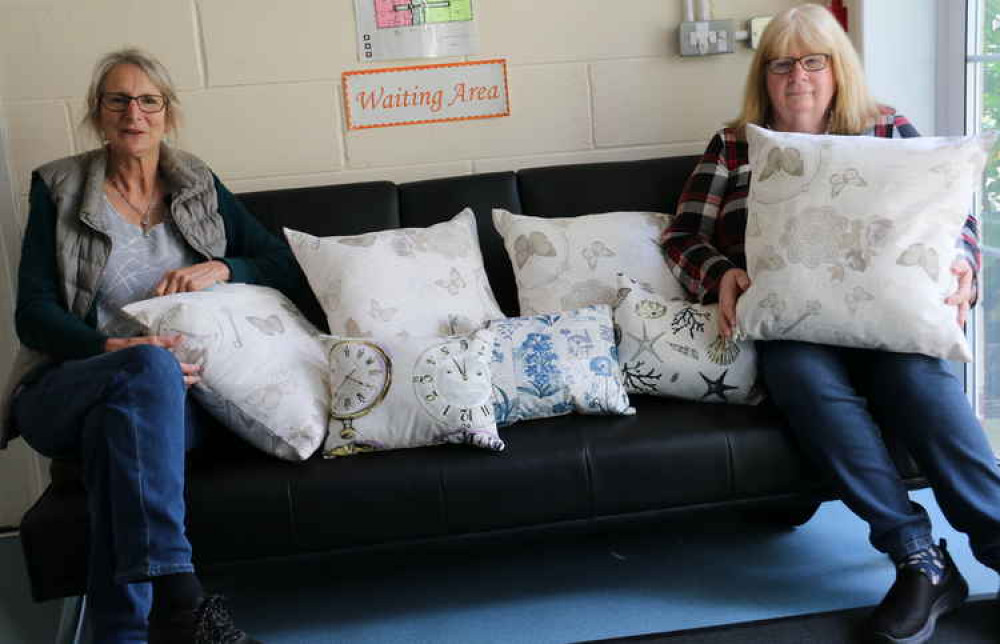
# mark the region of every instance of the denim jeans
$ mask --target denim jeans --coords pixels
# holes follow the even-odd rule
[[[166,574],[193,571],[190,545],[184,531],[184,487],[185,453],[193,439],[197,424],[188,403],[182,374],[176,358],[164,348],[142,345],[84,359],[67,361],[49,369],[20,391],[14,401],[13,418],[26,441],[36,450],[49,458],[69,458],[82,460],[90,520],[90,544],[87,587],[87,613],[95,642],[145,642],[152,591],[149,578]]]
[[[757,342],[760,370],[772,399],[785,414],[803,449],[836,482],[847,506],[870,525],[870,543],[896,561],[932,543],[930,520],[923,508],[911,500],[881,437],[880,428],[893,433],[907,446],[928,481],[945,516],[956,529],[968,534],[975,557],[987,566],[1000,571],[1000,469],[984,433],[969,404],[961,383],[945,361],[923,355],[838,347],[790,341]]]

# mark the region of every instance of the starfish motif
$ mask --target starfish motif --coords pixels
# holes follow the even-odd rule
[[[736,390],[738,387],[727,385],[723,382],[728,372],[727,368],[717,380],[712,380],[699,371],[699,374],[705,382],[707,386],[707,392],[703,394],[702,399],[706,398],[713,395],[718,396],[722,401],[727,402],[726,393],[727,390]]]
[[[649,352],[661,363],[665,361],[655,352],[655,343],[667,333],[664,331],[650,339],[645,323],[642,324],[642,336],[641,338],[627,331],[624,333],[638,343],[638,347],[629,362],[635,362],[638,357],[645,351]]]

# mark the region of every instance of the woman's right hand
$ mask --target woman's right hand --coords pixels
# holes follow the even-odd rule
[[[736,315],[736,302],[750,286],[751,281],[746,271],[738,268],[731,268],[724,273],[719,286],[719,310],[718,323],[720,334],[727,338],[732,338],[733,332],[739,323]]]
[[[171,350],[182,342],[183,336],[179,334],[171,336],[143,336],[123,338],[119,337],[107,339],[104,346],[105,352],[110,352],[145,344],[162,347],[166,349]],[[179,362],[184,379],[185,386],[189,387],[201,381],[200,373],[201,366],[194,364]]]

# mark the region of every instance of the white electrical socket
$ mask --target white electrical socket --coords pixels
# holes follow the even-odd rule
[[[756,49],[759,45],[761,37],[767,25],[771,20],[772,16],[762,16],[749,19],[750,45],[751,48]]]
[[[733,53],[735,37],[735,24],[733,20],[714,20],[710,21],[689,21],[680,23],[679,36],[680,50],[681,56],[698,56],[728,53]]]

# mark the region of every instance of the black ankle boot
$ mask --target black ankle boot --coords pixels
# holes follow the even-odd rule
[[[178,611],[170,615],[162,616],[155,614],[150,614],[148,644],[262,644],[257,640],[252,638],[235,626],[231,615],[225,605],[222,596],[211,595],[203,598],[195,609]]]
[[[899,644],[920,644],[932,638],[937,619],[961,605],[968,595],[968,585],[952,560],[946,548],[946,542],[942,539],[939,546],[945,564],[942,578],[936,585],[923,573],[913,567],[903,566],[898,568],[895,582],[879,605],[865,623],[866,639],[871,642]]]

